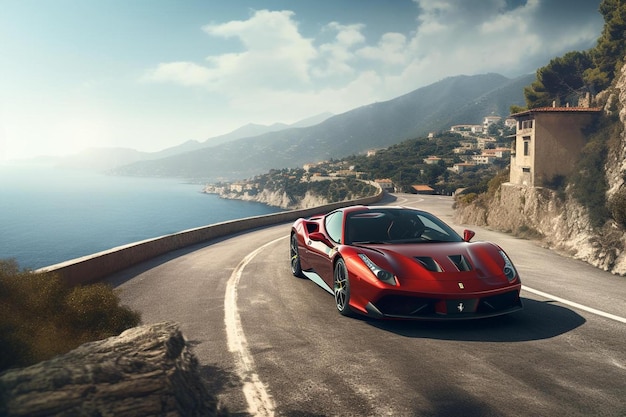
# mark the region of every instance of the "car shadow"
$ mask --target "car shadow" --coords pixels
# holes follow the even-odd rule
[[[584,324],[586,320],[574,311],[556,304],[552,301],[539,301],[523,298],[524,309],[507,315],[484,319],[452,321],[386,321],[363,319],[366,323],[374,327],[406,337],[464,341],[489,342],[522,342],[552,338],[568,332]]]

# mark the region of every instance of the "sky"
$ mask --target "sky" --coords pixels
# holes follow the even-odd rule
[[[0,162],[43,155],[58,156],[73,154],[92,147],[124,147],[152,153],[191,140],[203,141],[249,124],[293,123],[328,111],[336,115],[373,102],[386,101],[451,76],[496,73],[512,78],[531,73],[567,52],[586,50],[595,46],[605,23],[598,11],[599,0],[130,0],[0,0]]]

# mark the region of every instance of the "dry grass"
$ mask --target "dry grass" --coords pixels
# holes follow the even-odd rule
[[[14,260],[0,260],[0,371],[11,368],[27,366],[69,351],[86,342],[117,335],[123,331],[140,323],[140,314],[119,304],[119,298],[111,286],[101,283],[87,286],[71,287],[65,285],[57,275],[46,273],[36,273],[20,268]]]

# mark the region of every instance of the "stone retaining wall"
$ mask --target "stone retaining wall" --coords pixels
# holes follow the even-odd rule
[[[377,195],[355,200],[340,202],[313,208],[289,211],[224,222],[187,230],[177,233],[137,242],[39,269],[35,272],[53,272],[59,274],[69,285],[80,285],[99,281],[108,276],[142,262],[169,252],[217,238],[261,227],[295,221],[296,219],[330,211],[340,207],[356,204],[372,204],[381,200],[384,194],[381,189]]]

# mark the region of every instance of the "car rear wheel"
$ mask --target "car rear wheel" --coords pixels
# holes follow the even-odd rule
[[[345,316],[352,316],[352,312],[349,305],[350,295],[350,287],[347,268],[343,259],[339,259],[336,264],[334,270],[333,288],[337,309],[339,313]]]
[[[290,247],[291,271],[294,276],[298,277],[302,277],[304,276],[302,271],[299,254],[297,237],[295,233],[291,235]]]

